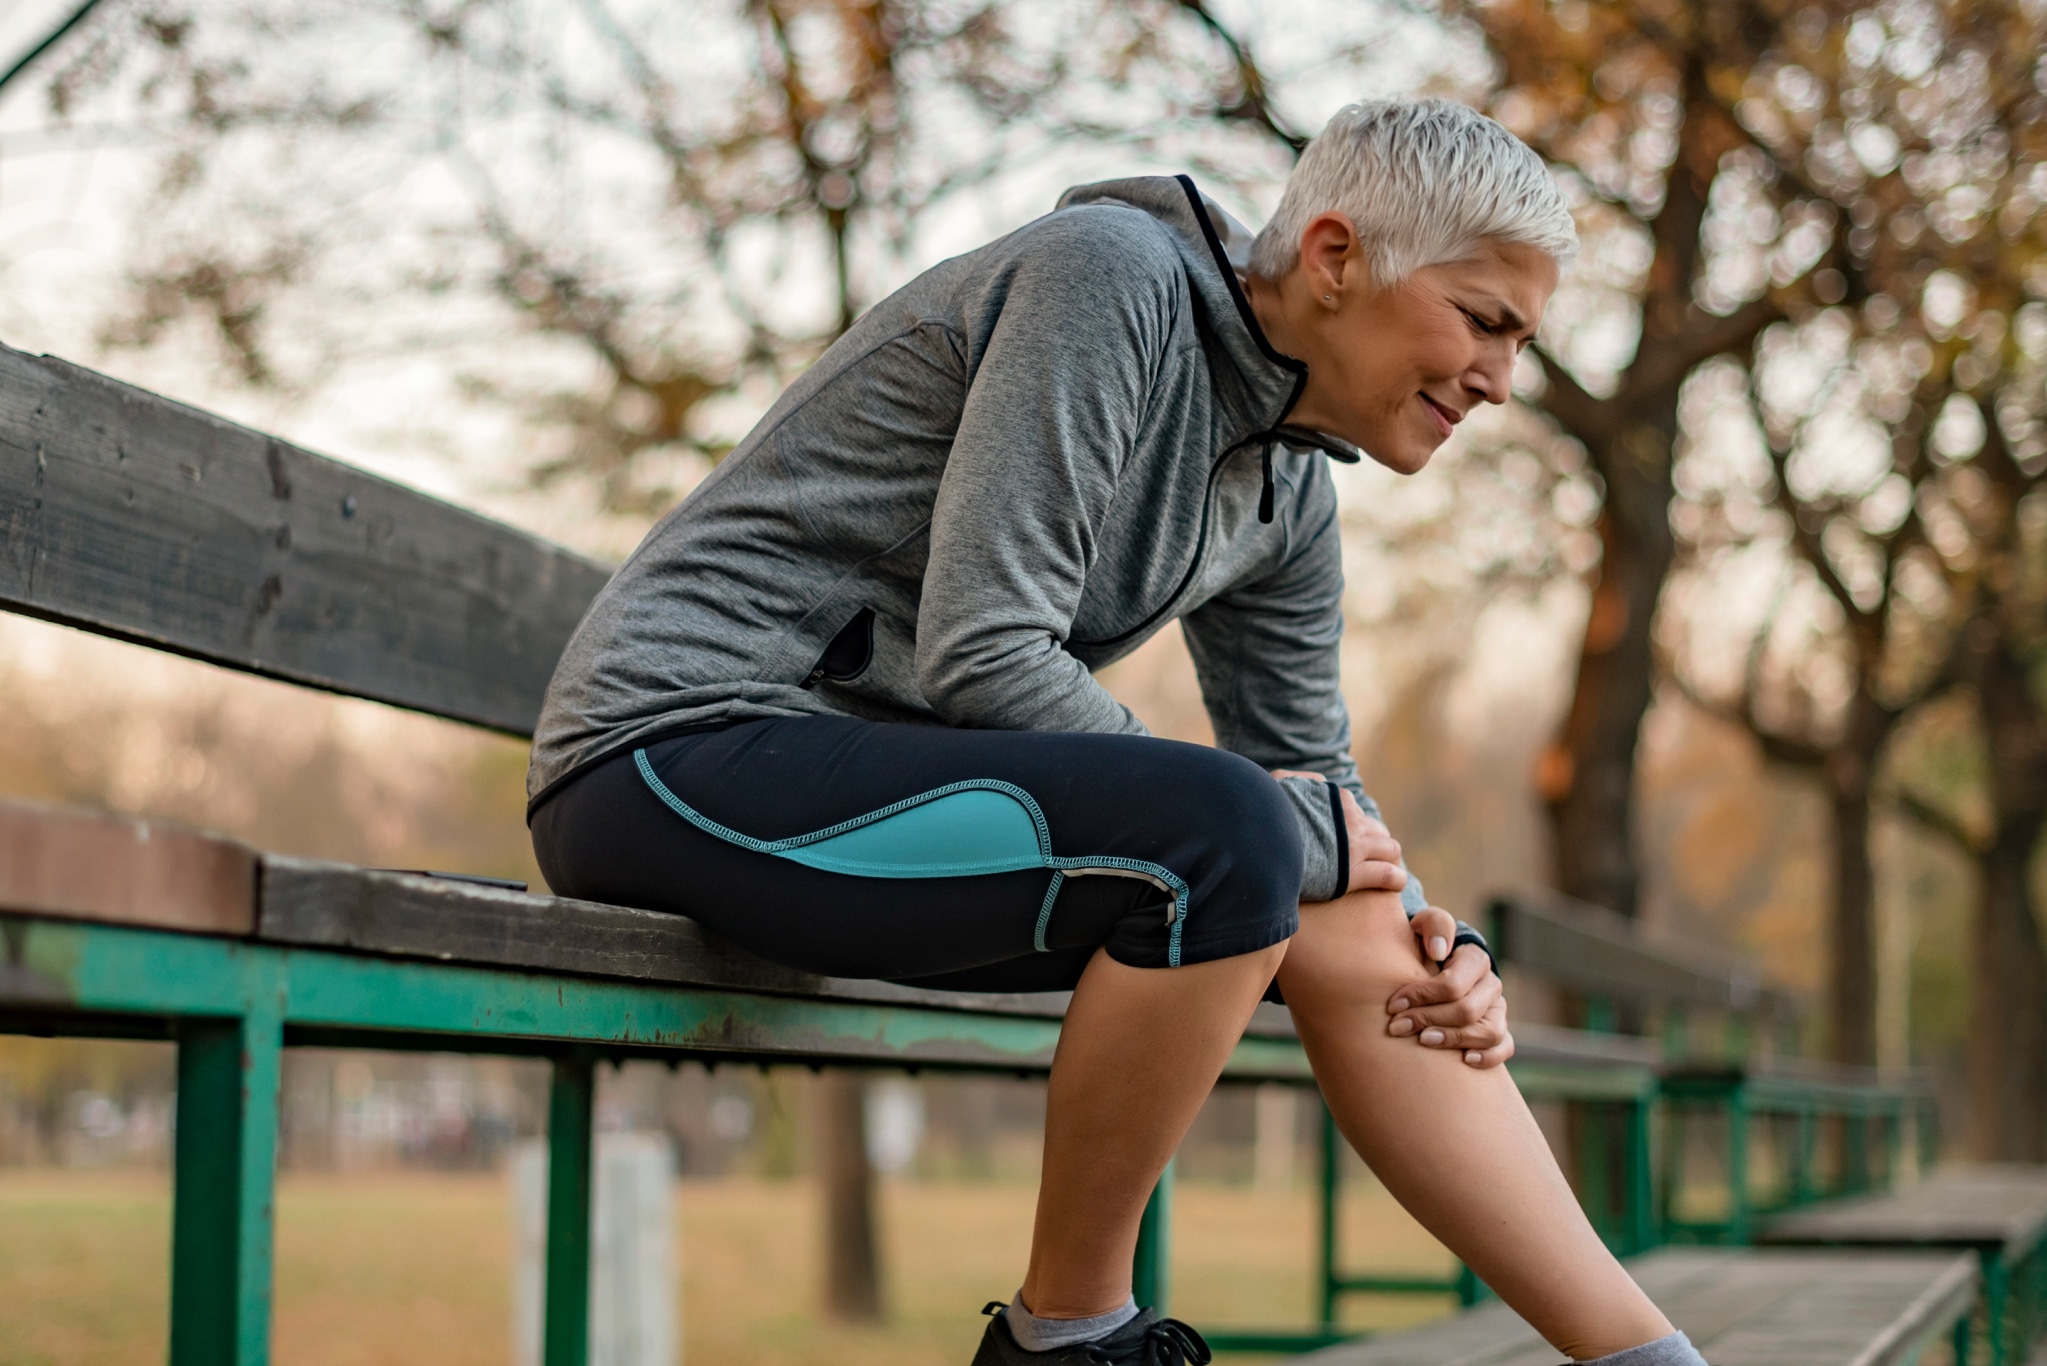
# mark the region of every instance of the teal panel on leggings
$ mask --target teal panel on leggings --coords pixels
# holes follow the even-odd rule
[[[975,875],[1044,867],[1045,863],[1032,814],[1018,801],[1003,792],[983,789],[958,791],[905,809],[820,841],[774,851],[776,856],[827,871],[870,877],[920,878]]]

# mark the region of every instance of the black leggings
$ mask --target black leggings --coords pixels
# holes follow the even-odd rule
[[[1287,939],[1296,929],[1303,856],[1297,820],[1276,781],[1248,760],[1216,749],[1147,737],[954,729],[815,716],[747,721],[679,733],[600,761],[548,796],[530,817],[537,862],[557,894],[688,915],[760,956],[800,970],[973,990],[1070,989],[1098,946],[1128,966],[1166,967],[1245,954]]]

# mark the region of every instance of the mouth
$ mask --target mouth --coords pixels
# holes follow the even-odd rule
[[[1435,400],[1425,393],[1420,393],[1419,396],[1441,429],[1441,435],[1445,438],[1450,436],[1455,426],[1463,420],[1464,414],[1451,409]]]

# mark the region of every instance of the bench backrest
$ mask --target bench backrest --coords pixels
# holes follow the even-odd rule
[[[562,547],[284,442],[61,361],[0,347],[0,607],[260,674],[528,736],[562,647],[610,570]]]
[[[1578,994],[1627,1002],[1646,1012],[1660,1013],[1668,1024],[1694,1013],[1719,1015],[1771,1036],[1794,1029],[1803,1009],[1796,995],[1765,985],[1756,972],[1731,955],[1668,936],[1650,934],[1637,922],[1611,911],[1550,892],[1528,891],[1494,897],[1489,907],[1493,946],[1500,960],[1546,982]]]

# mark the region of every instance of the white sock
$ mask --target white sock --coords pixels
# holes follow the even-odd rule
[[[1123,1306],[1101,1315],[1079,1319],[1047,1319],[1034,1316],[1024,1304],[1019,1292],[1008,1305],[1005,1315],[1011,1333],[1020,1347],[1029,1352],[1048,1352],[1096,1340],[1107,1335],[1137,1316],[1139,1311],[1133,1295]]]
[[[1676,1332],[1663,1338],[1590,1361],[1580,1362],[1575,1366],[1708,1366],[1683,1332]]]

